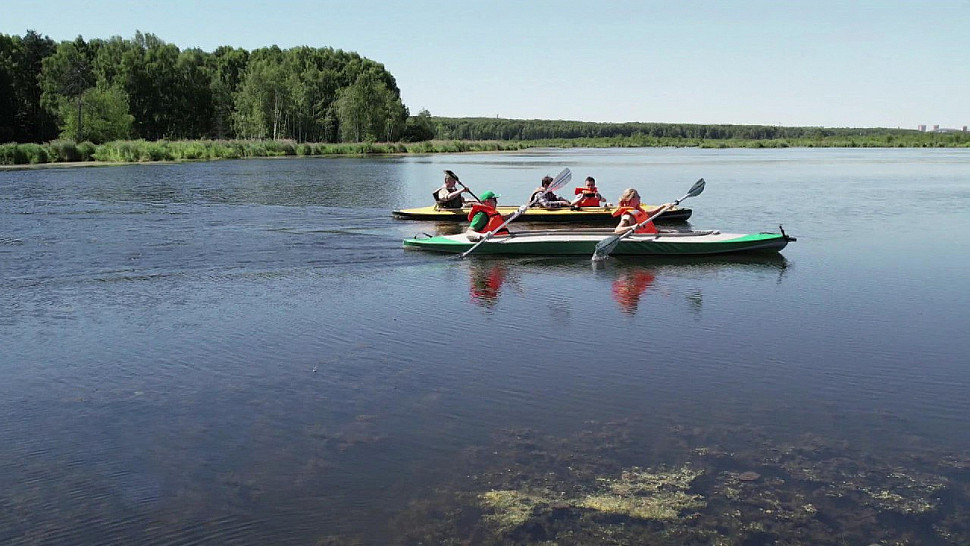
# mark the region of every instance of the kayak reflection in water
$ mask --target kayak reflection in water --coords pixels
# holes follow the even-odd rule
[[[612,284],[612,294],[615,301],[619,304],[621,311],[632,316],[636,313],[641,296],[651,285],[655,279],[653,272],[646,270],[623,271]]]
[[[474,263],[470,265],[470,294],[472,302],[485,307],[492,307],[497,303],[501,287],[507,276],[508,271],[506,266],[502,264],[491,265]]]

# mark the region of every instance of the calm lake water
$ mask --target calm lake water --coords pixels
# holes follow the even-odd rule
[[[623,149],[368,158],[293,159],[0,171],[0,544],[216,544],[663,543],[970,544],[970,312],[970,150],[743,150]],[[775,258],[682,260],[612,259],[594,268],[587,258],[468,259],[403,250],[402,239],[449,226],[393,219],[391,209],[426,205],[447,167],[477,192],[498,191],[503,204],[521,204],[542,176],[571,168],[576,186],[590,174],[613,202],[626,186],[636,186],[649,204],[672,201],[703,176],[707,190],[682,204],[695,210],[690,226],[743,232],[776,231],[779,224],[799,239]]]

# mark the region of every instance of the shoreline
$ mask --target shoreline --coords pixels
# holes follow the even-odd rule
[[[506,153],[541,148],[567,149],[654,148],[743,149],[927,149],[970,149],[970,142],[942,142],[884,143],[873,141],[838,140],[831,142],[794,142],[790,139],[762,140],[729,140],[677,139],[669,143],[645,143],[636,139],[603,141],[599,139],[558,139],[553,141],[431,141],[417,143],[296,144],[290,141],[160,141],[156,142],[136,141],[120,141],[99,145],[98,150],[102,156],[120,156],[119,160],[32,161],[13,163],[0,163],[0,171],[56,168],[103,167],[125,165],[173,164],[195,162],[247,159],[265,159],[431,155],[461,153]],[[12,143],[4,146],[20,146],[37,150],[49,145]],[[47,151],[46,157],[55,156]]]

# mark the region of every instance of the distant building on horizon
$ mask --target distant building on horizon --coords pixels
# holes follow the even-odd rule
[[[934,124],[930,132],[940,133],[963,132],[968,132],[968,126],[963,124],[962,129],[950,128],[941,128],[939,124]],[[917,124],[917,130],[921,132],[926,132],[928,127],[924,124]]]

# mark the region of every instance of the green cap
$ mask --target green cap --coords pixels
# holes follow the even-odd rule
[[[480,198],[482,201],[493,198],[497,199],[500,195],[493,192],[489,190],[487,190],[480,195]]]

